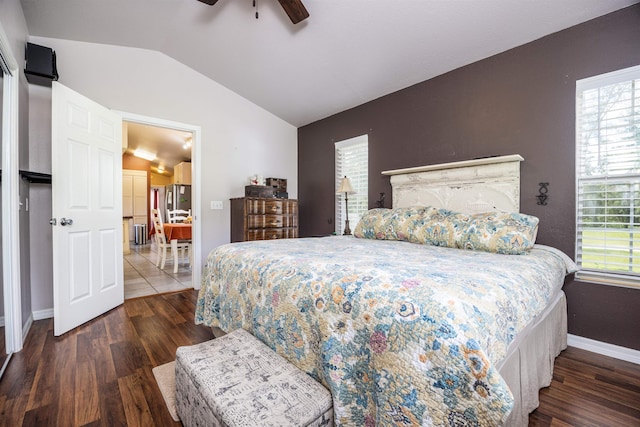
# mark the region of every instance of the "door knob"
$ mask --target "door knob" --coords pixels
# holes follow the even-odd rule
[[[60,225],[63,226],[69,225],[69,226],[73,224],[73,220],[71,219],[67,219],[63,217],[63,218],[60,219]]]
[[[57,225],[57,221],[56,218],[51,218],[49,221],[50,224],[54,226]]]

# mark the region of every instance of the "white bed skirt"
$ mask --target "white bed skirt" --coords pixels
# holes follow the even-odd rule
[[[566,296],[561,290],[554,303],[529,327],[518,338],[515,344],[499,367],[499,371],[511,390],[514,397],[514,407],[504,425],[508,427],[528,427],[529,414],[539,406],[539,390],[550,385],[552,378],[555,358],[567,347],[567,315]]]

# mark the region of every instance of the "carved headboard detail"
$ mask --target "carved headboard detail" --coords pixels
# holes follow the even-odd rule
[[[520,206],[520,162],[524,160],[520,155],[510,155],[412,168],[386,171],[382,172],[383,175],[389,175],[392,187],[393,207],[432,206],[471,214],[492,211],[519,212]]]

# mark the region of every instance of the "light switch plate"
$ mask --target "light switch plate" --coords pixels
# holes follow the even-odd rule
[[[215,210],[219,210],[223,209],[223,201],[211,201],[211,208],[209,209]]]

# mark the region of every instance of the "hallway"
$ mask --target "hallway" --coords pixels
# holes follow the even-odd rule
[[[162,293],[180,291],[193,288],[192,281],[192,271],[188,263],[184,261],[180,263],[178,273],[173,274],[173,264],[169,256],[164,270],[155,266],[157,253],[154,244],[148,243],[144,245],[131,245],[131,253],[124,256],[123,271],[124,269],[124,285],[125,299],[135,298],[144,296],[155,295]]]

